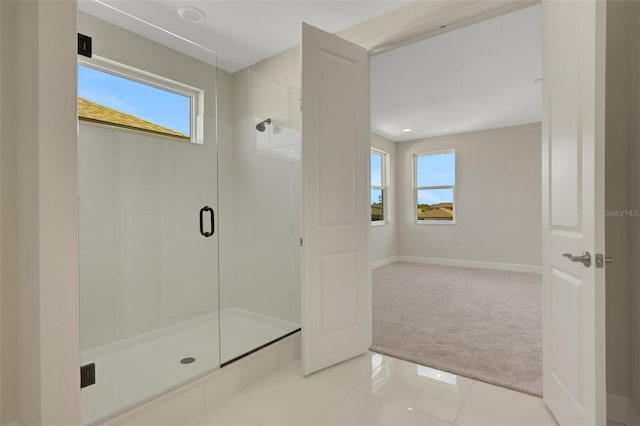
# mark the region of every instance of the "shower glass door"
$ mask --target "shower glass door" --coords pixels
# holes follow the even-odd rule
[[[225,225],[221,231],[220,274],[220,349],[222,366],[238,358],[300,329],[300,226],[301,184],[299,91],[251,69],[246,69],[233,74],[233,142],[229,149],[220,150],[220,184],[221,222]]]
[[[138,58],[168,55],[162,68],[144,63],[122,63],[96,57],[78,64],[79,135],[78,139],[80,323],[81,359],[87,386],[82,389],[83,424],[93,424],[167,391],[219,366],[217,147],[216,135],[215,68],[183,56],[147,41],[135,39],[127,48],[129,55],[141,46],[150,51]],[[114,26],[112,37],[118,41],[118,34]]]

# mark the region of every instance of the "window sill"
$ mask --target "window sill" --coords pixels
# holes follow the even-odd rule
[[[414,224],[419,225],[456,225],[456,220],[450,221],[428,220],[422,220],[420,221],[414,221]]]
[[[377,222],[372,222],[370,223],[372,227],[375,227],[386,226],[390,224],[386,221],[375,221]]]

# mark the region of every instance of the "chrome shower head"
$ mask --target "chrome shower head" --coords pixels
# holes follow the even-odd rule
[[[266,119],[256,125],[256,130],[258,130],[260,132],[264,132],[267,124],[271,124],[271,119],[269,118]]]

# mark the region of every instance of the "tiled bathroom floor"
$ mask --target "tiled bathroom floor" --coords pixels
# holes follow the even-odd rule
[[[220,404],[210,407],[205,415],[185,421],[184,425],[374,425],[503,425],[557,426],[556,422],[540,398],[491,385],[370,352],[361,356],[305,378],[301,374],[299,361],[292,363],[242,391],[229,397]]]

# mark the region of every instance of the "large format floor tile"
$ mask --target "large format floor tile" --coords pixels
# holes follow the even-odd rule
[[[388,358],[387,356],[372,352],[367,353],[356,357],[332,367],[328,368],[317,373],[318,375],[338,382],[344,384],[355,387],[364,380],[371,376],[372,372],[379,368]]]
[[[305,378],[302,375],[299,363],[295,363],[271,375],[228,400],[225,404],[262,425],[294,425],[298,426],[309,425],[319,418],[332,407],[353,388],[324,378],[319,375],[314,375]]]
[[[456,421],[456,425],[463,426],[557,426],[556,422],[541,398],[536,397],[508,389],[476,381]]]
[[[383,365],[372,373],[370,377],[361,383],[357,388],[361,390],[435,417],[450,423],[454,422],[473,384],[473,380],[393,358],[389,358]]]
[[[332,426],[422,425],[433,426],[557,426],[555,420],[540,398],[393,358],[370,352],[307,377],[303,377],[299,359],[260,381],[225,400],[223,404],[214,404],[208,407],[205,414],[173,424],[172,416],[143,420],[187,426],[255,426],[259,425]]]
[[[214,407],[208,408],[206,414],[192,419],[184,423],[184,426],[257,426],[258,424],[247,417],[224,405],[219,404]]]
[[[396,404],[357,390],[353,390],[314,424],[318,426],[359,426],[396,425],[400,426],[409,425],[447,426],[451,425],[441,420]]]

